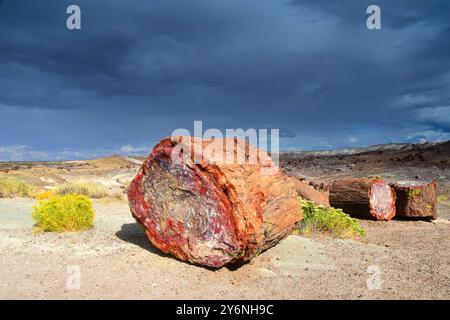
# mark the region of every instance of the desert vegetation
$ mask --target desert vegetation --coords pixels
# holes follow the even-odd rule
[[[46,190],[48,191],[43,191],[39,193],[35,196],[36,200],[44,200],[49,198],[53,196],[54,195],[52,191]]]
[[[365,235],[364,229],[360,227],[358,220],[352,218],[346,214],[341,209],[331,208],[327,208],[321,205],[318,205],[311,201],[300,199],[301,205],[302,206],[303,220],[297,224],[294,230],[294,234],[308,235],[312,233],[322,233],[340,238],[361,237]]]
[[[55,232],[70,231],[81,231],[86,230],[92,227],[95,214],[93,209],[91,200],[87,197],[82,195],[68,194],[70,195],[56,196],[50,196],[48,199],[40,200],[37,205],[33,207],[32,217],[35,220],[37,231],[51,231]]]
[[[69,181],[62,184],[57,185],[52,191],[55,195],[70,195],[68,194],[82,195],[91,198],[97,199],[106,197],[109,195],[108,190],[101,185],[86,181],[80,180],[75,180],[73,181]]]
[[[29,185],[23,181],[16,177],[5,174],[0,174],[0,198],[22,197],[26,197],[31,196],[33,192],[33,188]]]
[[[68,181],[64,183],[56,185],[51,191],[54,195],[70,195],[68,194],[82,195],[92,199],[100,199],[107,202],[117,200],[123,200],[124,198],[121,193],[117,193],[111,192],[107,188],[100,184],[88,181],[80,180],[75,180],[71,181]]]

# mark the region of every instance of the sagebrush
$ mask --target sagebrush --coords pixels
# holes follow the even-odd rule
[[[318,205],[311,201],[300,199],[301,205],[302,206],[303,220],[297,224],[294,230],[294,234],[300,234],[307,235],[316,232],[328,234],[341,238],[365,236],[365,232],[356,219],[352,218],[346,214],[341,209],[331,208],[327,208],[321,205]]]
[[[88,197],[80,195],[70,194],[71,195],[57,196],[52,196],[45,200],[40,200],[37,205],[33,207],[32,216],[36,223],[37,230],[58,232],[67,231],[82,231],[91,228],[93,225],[95,214],[93,209],[91,200]]]

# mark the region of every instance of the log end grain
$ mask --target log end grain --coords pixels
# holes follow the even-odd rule
[[[370,215],[376,220],[390,221],[396,214],[396,195],[392,187],[387,184],[381,180],[374,180],[371,184],[369,191],[370,203]]]
[[[341,208],[346,213],[353,217],[362,219],[383,220],[390,220],[396,215],[395,200],[395,192],[390,186],[380,179],[348,178],[334,181],[330,188],[330,196],[329,198],[331,207]]]

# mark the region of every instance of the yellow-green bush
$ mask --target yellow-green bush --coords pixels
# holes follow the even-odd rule
[[[33,207],[32,216],[36,223],[37,228],[43,231],[54,231],[58,232],[67,231],[80,231],[92,228],[95,214],[93,209],[91,200],[85,196],[70,194],[71,195],[57,196],[53,196],[45,200],[38,201],[38,205]]]
[[[44,200],[49,198],[53,196],[54,195],[52,191],[44,191],[39,193],[38,193],[35,198],[38,200]]]
[[[357,220],[344,213],[341,209],[331,208],[327,208],[321,205],[318,205],[310,201],[300,199],[302,208],[303,220],[297,224],[294,230],[293,234],[302,234],[306,235],[315,232],[319,232],[333,235],[340,238],[352,237],[365,235],[365,231],[360,226]]]
[[[85,181],[69,181],[58,185],[53,189],[53,193],[57,195],[64,195],[71,194],[82,195],[86,196],[90,198],[100,198],[107,197],[109,194],[107,189],[100,185],[91,182]]]
[[[32,191],[32,189],[28,184],[21,180],[13,176],[2,174],[0,176],[0,198],[19,197],[26,197],[30,195]]]

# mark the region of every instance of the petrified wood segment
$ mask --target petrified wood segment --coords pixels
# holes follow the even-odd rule
[[[150,241],[163,252],[172,254],[182,260],[211,267],[220,267],[229,263],[249,260],[260,252],[274,245],[289,233],[296,222],[301,221],[301,208],[292,182],[282,175],[266,153],[239,139],[221,139],[205,140],[189,137],[176,137],[162,140],[154,149],[131,184],[128,195],[131,212],[137,221],[142,224]],[[237,159],[244,154],[245,163],[235,161],[230,163],[229,159]],[[256,153],[259,161],[250,163],[249,159]]]
[[[341,208],[346,213],[355,218],[382,220],[391,220],[394,216],[396,212],[395,205],[395,194],[392,188],[382,180],[361,179],[355,178],[337,180],[330,186],[330,196],[329,198],[331,207]]]
[[[295,189],[298,195],[302,198],[313,202],[317,204],[322,205],[326,207],[330,207],[329,198],[328,193],[326,192],[317,190],[304,181],[302,181],[294,177],[292,177]]]
[[[407,182],[398,182],[393,185],[397,198],[396,202],[397,216],[403,218],[420,218],[437,219],[437,185],[435,181],[427,182],[405,181]]]

